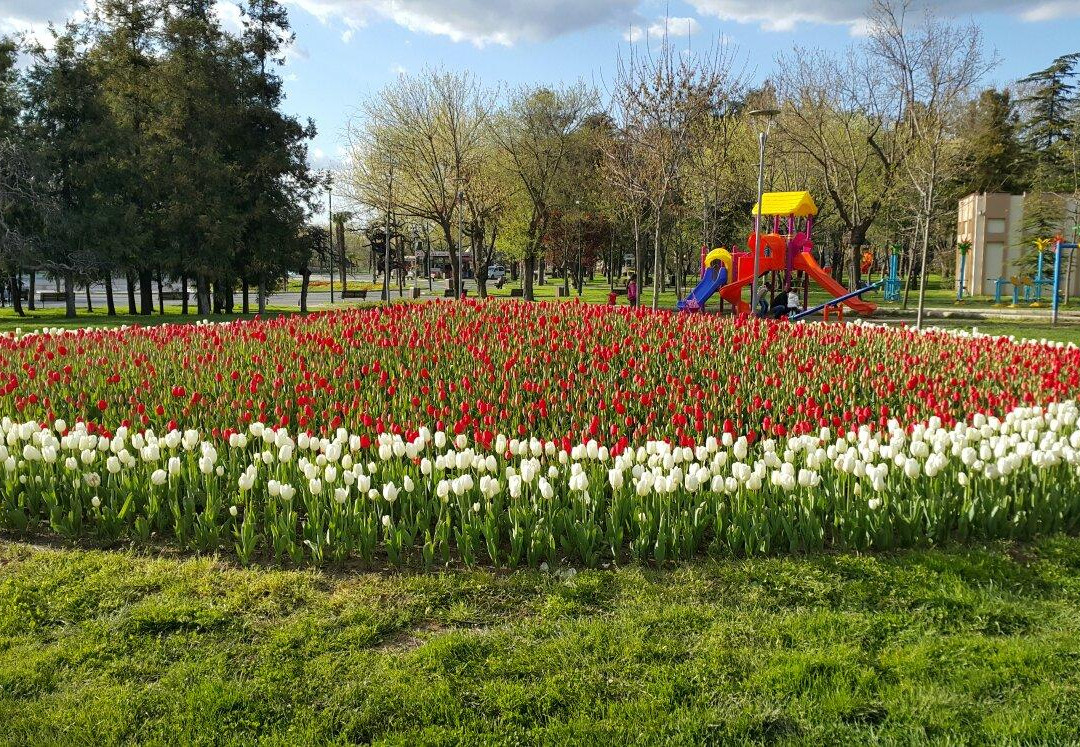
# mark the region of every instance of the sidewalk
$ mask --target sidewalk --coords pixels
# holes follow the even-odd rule
[[[924,308],[924,318],[933,319],[1024,321],[1051,322],[1052,311],[1049,307],[1037,308],[982,307],[948,306],[944,307],[936,306]],[[918,311],[912,307],[906,310],[879,307],[877,313],[868,318],[874,320],[902,320],[915,319]],[[1059,323],[1072,324],[1080,324],[1080,309],[1059,309],[1058,319]]]

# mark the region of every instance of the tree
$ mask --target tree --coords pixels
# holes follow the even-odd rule
[[[519,183],[520,191],[513,202],[510,230],[520,238],[507,247],[524,260],[523,297],[528,300],[534,299],[533,276],[555,207],[552,203],[559,181],[563,176],[575,135],[596,103],[596,94],[583,84],[578,83],[570,86],[558,88],[523,86],[512,93],[503,112],[491,120],[491,131],[495,140],[506,154],[506,165]]]
[[[679,173],[688,154],[695,125],[712,112],[719,110],[742,89],[741,76],[731,74],[732,56],[721,42],[695,55],[684,55],[674,47],[666,33],[657,49],[647,48],[645,54],[620,61],[615,90],[616,117],[632,145],[630,152],[641,157],[641,192],[649,206],[653,225],[653,276],[652,309],[658,308],[663,262],[661,234],[668,207],[675,197]]]
[[[942,22],[927,11],[920,26],[913,31],[905,24],[906,5],[894,6],[890,0],[875,0],[871,21],[870,40],[874,53],[884,64],[904,103],[905,121],[911,128],[918,157],[906,159],[905,166],[913,186],[919,194],[922,217],[919,294],[916,327],[921,327],[924,309],[927,262],[939,182],[956,159],[956,149],[949,149],[949,137],[954,132],[959,112],[971,89],[992,65],[983,58],[981,30],[973,23],[961,28]]]
[[[281,112],[285,91],[275,67],[283,63],[282,50],[293,38],[285,8],[276,0],[249,0],[243,10],[243,52],[239,76],[241,100],[230,145],[239,182],[236,194],[241,198],[236,213],[240,218],[237,265],[255,274],[258,284],[259,313],[264,313],[269,279],[295,263],[289,257],[296,253],[305,254],[308,250],[297,245],[306,219],[306,207],[310,207],[316,183],[306,164],[307,155],[306,142],[315,135],[315,126],[310,120],[305,124]]]
[[[354,200],[375,210],[384,210],[388,203],[402,216],[429,221],[438,227],[449,249],[452,271],[452,286],[458,294],[461,288],[460,246],[457,235],[464,208],[459,197],[467,187],[466,181],[477,165],[489,127],[488,120],[493,106],[492,95],[470,73],[448,73],[431,68],[415,76],[402,76],[363,106],[363,120],[351,123],[349,130],[353,167],[348,176]]]
[[[870,229],[886,205],[907,151],[907,134],[902,124],[902,97],[890,90],[880,68],[873,60],[852,49],[839,56],[820,51],[798,49],[780,58],[777,92],[783,110],[778,120],[778,139],[787,157],[804,158],[824,192],[836,218],[842,225],[843,241],[849,248],[848,261],[853,273],[853,285],[858,285],[860,257]]]
[[[156,0],[105,0],[97,4],[95,23],[98,30],[91,56],[102,80],[102,90],[114,133],[109,161],[109,183],[112,249],[107,255],[106,282],[110,314],[114,312],[111,291],[112,271],[119,266],[126,266],[129,313],[151,314],[152,310],[152,273],[165,259],[160,250],[163,232],[160,213],[159,170],[154,160],[153,124],[159,113],[159,103],[154,85],[160,62],[157,53],[164,5]],[[139,305],[135,297],[135,279],[139,282]]]
[[[157,80],[162,109],[155,123],[160,177],[164,187],[161,197],[163,226],[176,274],[195,278],[198,314],[211,314],[211,281],[232,264],[239,240],[241,223],[232,191],[236,183],[230,171],[230,124],[235,116],[235,70],[229,65],[232,50],[228,49],[210,0],[183,0],[172,5],[163,25],[162,42],[166,53]]]
[[[992,88],[983,91],[978,99],[969,103],[960,128],[963,140],[960,184],[958,188],[961,194],[976,192],[1001,192],[1016,193],[1024,191],[1029,187],[1026,170],[1027,155],[1019,138],[1019,117],[1016,106],[1008,89],[999,90]]]
[[[36,263],[30,267],[31,271],[41,269],[62,277],[64,281],[67,317],[76,315],[74,292],[76,280],[101,276],[102,258],[109,250],[109,213],[103,196],[108,192],[102,186],[112,130],[103,99],[100,79],[87,55],[87,29],[70,23],[59,32],[54,32],[53,49],[36,48],[27,83],[27,130],[29,143],[39,159],[40,167],[56,209],[45,225]]]

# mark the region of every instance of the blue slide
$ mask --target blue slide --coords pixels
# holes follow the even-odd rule
[[[677,307],[678,311],[701,311],[709,298],[726,284],[726,268],[721,267],[716,269],[709,268],[702,279],[686,299],[678,302]]]

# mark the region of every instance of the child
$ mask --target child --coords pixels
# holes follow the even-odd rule
[[[788,314],[790,315],[801,311],[801,306],[799,297],[796,291],[793,288],[788,290],[787,301],[787,306]]]
[[[626,289],[628,301],[630,306],[633,307],[637,306],[638,292],[638,287],[636,281],[636,274],[631,272]]]

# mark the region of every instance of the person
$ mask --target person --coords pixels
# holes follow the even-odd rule
[[[757,293],[758,304],[757,315],[761,317],[767,316],[770,307],[769,304],[770,292],[763,278],[759,282]]]
[[[631,272],[626,289],[628,301],[630,306],[633,307],[637,306],[638,294],[638,287],[636,281],[636,274]]]
[[[787,313],[790,315],[798,312],[802,310],[798,293],[792,288],[788,290],[787,299]]]
[[[788,307],[786,302],[787,298],[786,294],[781,290],[773,296],[769,312],[769,316],[776,319],[783,317],[788,311]]]

